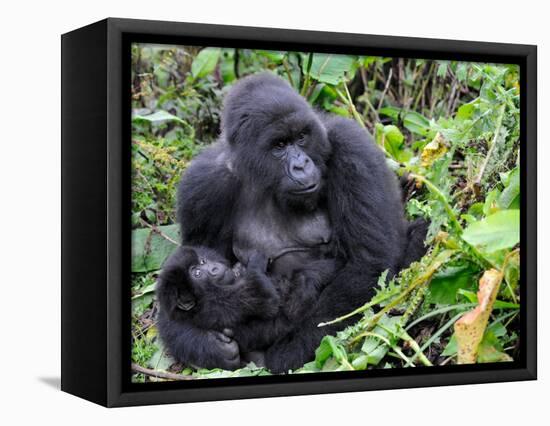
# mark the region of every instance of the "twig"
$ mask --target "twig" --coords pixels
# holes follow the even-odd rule
[[[161,371],[154,370],[147,368],[141,366],[135,363],[131,363],[131,367],[133,371],[139,373],[144,374],[148,376],[160,378],[170,380],[196,380],[196,377],[189,376],[185,376],[180,374],[172,373]]]
[[[308,61],[306,67],[306,79],[302,88],[300,92],[301,95],[307,98],[309,96],[306,96],[308,89],[310,85],[311,78],[310,74],[313,58],[313,53],[309,53],[308,57]]]
[[[387,80],[379,102],[377,108],[377,112],[381,109],[385,96],[388,91],[392,77],[393,72],[393,68],[390,68]]]
[[[358,113],[352,100],[349,91],[345,82],[343,82],[343,87],[344,85],[346,95],[342,94],[338,89],[335,89],[336,92],[341,99],[347,106],[352,114],[355,120],[364,128],[366,128],[366,126],[362,118],[359,113]]]
[[[157,233],[167,240],[180,247],[180,243],[174,240],[170,237],[161,231],[157,226],[149,224],[149,223],[144,220],[140,218],[140,222],[151,229],[155,232]]]
[[[430,67],[427,76],[425,77],[423,82],[421,88],[420,92],[418,94],[413,106],[413,110],[417,111],[417,107],[419,102],[421,98],[424,94],[428,83],[433,72],[435,68],[435,62],[433,62]]]
[[[289,81],[292,87],[295,87],[294,83],[288,63],[285,57],[283,57],[283,59],[282,63],[286,73]]]

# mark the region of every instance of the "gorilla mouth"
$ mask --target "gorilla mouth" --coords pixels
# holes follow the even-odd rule
[[[317,191],[318,187],[319,187],[319,183],[312,183],[306,187],[295,190],[290,191],[292,194],[299,195],[309,194]]]

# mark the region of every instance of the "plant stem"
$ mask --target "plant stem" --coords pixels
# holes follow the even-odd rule
[[[479,185],[485,172],[487,166],[492,155],[495,150],[495,146],[497,145],[498,137],[499,136],[505,111],[505,104],[501,104],[500,110],[492,142],[478,175],[475,181],[475,184]]]
[[[400,303],[415,289],[420,285],[429,281],[435,272],[455,254],[455,250],[445,250],[434,259],[427,269],[425,273],[416,278],[406,289],[382,309],[369,319],[365,326],[365,329],[372,329],[384,315]],[[352,342],[356,340],[355,338]]]
[[[300,92],[301,95],[304,96],[306,95],[308,87],[309,87],[311,78],[310,74],[312,63],[313,57],[313,53],[309,53],[308,58],[308,62],[306,66],[306,79],[302,88]]]
[[[322,327],[343,321],[356,315],[361,313],[374,306],[379,304],[384,301],[393,296],[395,294],[387,294],[382,297],[374,297],[371,301],[351,312],[347,314],[330,321],[326,322],[319,323],[317,327]]]
[[[364,128],[366,128],[365,124],[362,118],[359,113],[358,113],[352,100],[349,91],[345,82],[344,81],[343,86],[344,86],[346,95],[344,96],[338,89],[334,89],[343,102],[347,105],[355,120]]]
[[[282,63],[286,73],[289,81],[292,87],[296,87],[294,85],[294,82],[291,73],[286,57],[284,57]]]
[[[444,194],[430,181],[423,176],[411,173],[410,176],[415,179],[425,184],[428,189],[441,201],[449,217],[452,226],[459,236],[461,235],[463,231],[461,226],[452,208],[448,202]]]

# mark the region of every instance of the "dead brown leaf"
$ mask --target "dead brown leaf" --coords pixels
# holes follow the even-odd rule
[[[478,306],[466,313],[456,322],[454,326],[458,349],[458,364],[475,363],[477,359],[478,349],[480,343],[483,337],[503,276],[501,272],[495,269],[491,269],[484,272],[479,284],[479,290],[477,294],[478,300]]]

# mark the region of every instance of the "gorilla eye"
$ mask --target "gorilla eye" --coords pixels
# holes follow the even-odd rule
[[[206,259],[203,258],[199,260],[199,264],[202,265],[206,264]]]
[[[284,140],[280,140],[276,142],[275,147],[279,149],[282,149],[286,147],[286,141]]]

